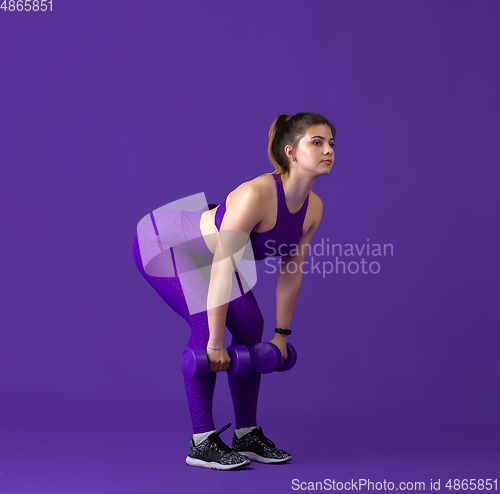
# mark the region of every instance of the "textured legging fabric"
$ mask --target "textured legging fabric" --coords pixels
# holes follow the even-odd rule
[[[134,260],[141,274],[171,308],[185,319],[191,328],[191,335],[187,347],[198,346],[205,348],[209,338],[207,311],[190,315],[184,293],[186,286],[182,286],[178,274],[194,271],[199,267],[200,262],[209,263],[213,257],[201,235],[199,223],[203,210],[196,212],[182,212],[179,222],[168,235],[172,246],[168,246],[169,239],[163,238],[163,245],[167,246],[164,253],[170,263],[173,258],[173,269],[170,277],[151,276],[144,271],[137,234],[133,246]],[[226,321],[226,326],[232,335],[232,344],[241,344],[250,349],[262,340],[263,326],[263,317],[253,294],[251,289],[241,296],[229,302]],[[212,411],[213,396],[217,374],[209,371],[204,378],[193,380],[184,379],[192,425],[194,433],[208,432],[215,429]],[[232,377],[227,374],[235,413],[236,428],[256,426],[256,412],[261,375],[251,370],[246,377]],[[181,236],[192,240],[181,242]]]

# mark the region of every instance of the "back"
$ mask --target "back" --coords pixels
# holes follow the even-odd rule
[[[288,209],[286,203],[286,199],[280,174],[272,174],[275,184],[275,190],[277,201],[276,221],[273,228],[267,231],[261,232],[250,231],[249,234],[252,245],[254,259],[261,260],[269,256],[281,256],[289,253],[300,240],[302,236],[304,220],[307,212],[309,201],[309,195],[298,212],[292,214]],[[215,215],[215,224],[217,229],[227,228],[225,220],[226,216],[226,200],[218,208]],[[265,215],[265,206],[269,201],[262,194],[269,194],[269,189],[265,187],[265,192],[257,186],[260,192],[261,202],[253,207],[258,208],[263,220]],[[245,209],[242,208],[239,214],[245,216]],[[255,216],[251,222],[257,221]],[[231,196],[231,209],[233,205]],[[236,207],[240,208],[241,204]]]

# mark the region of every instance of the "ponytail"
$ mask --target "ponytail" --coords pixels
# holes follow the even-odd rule
[[[272,124],[269,131],[269,141],[268,152],[271,162],[274,164],[275,170],[273,174],[289,175],[290,171],[290,167],[289,160],[284,150],[284,146],[279,145],[284,141],[283,137],[285,137],[286,131],[286,127],[290,125],[289,121],[292,117],[291,115],[283,114],[277,117]]]

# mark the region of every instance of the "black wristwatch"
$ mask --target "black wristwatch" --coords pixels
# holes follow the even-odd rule
[[[290,335],[291,334],[291,330],[289,329],[275,328],[275,333],[286,335]]]

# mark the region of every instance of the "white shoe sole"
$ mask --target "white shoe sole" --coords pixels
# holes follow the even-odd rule
[[[246,460],[239,464],[230,464],[226,465],[215,462],[209,462],[187,456],[186,459],[186,463],[191,466],[208,468],[218,470],[229,470],[245,466],[250,464],[250,460]]]
[[[263,457],[253,452],[245,451],[238,451],[238,453],[248,457],[251,461],[255,461],[263,463],[271,464],[272,463],[283,463],[283,462],[292,460],[292,456],[290,455],[282,459],[269,458]]]

